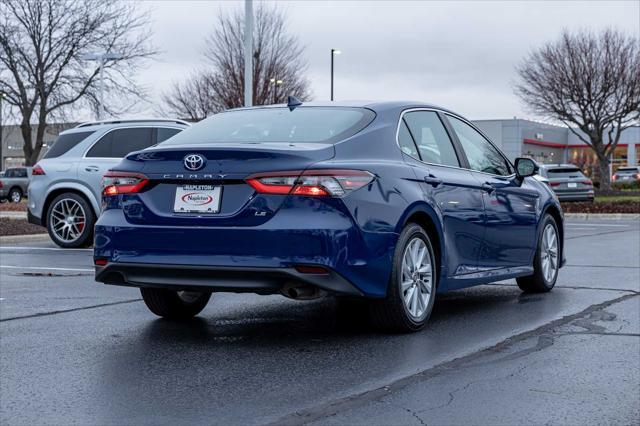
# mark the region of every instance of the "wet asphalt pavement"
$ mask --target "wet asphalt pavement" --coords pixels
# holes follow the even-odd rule
[[[373,332],[364,320],[362,308],[328,299],[304,302],[292,301],[279,296],[216,294],[199,318],[179,324],[157,319],[144,307],[137,290],[94,283],[90,250],[58,250],[49,242],[0,247],[0,424],[171,424],[194,423],[221,424],[533,424],[636,424],[640,423],[640,223],[620,221],[568,222],[566,245],[568,261],[553,292],[543,295],[522,295],[513,280],[440,295],[427,329],[410,335],[389,335]]]

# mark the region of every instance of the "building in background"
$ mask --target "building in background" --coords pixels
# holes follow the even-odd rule
[[[1,129],[2,133],[2,158],[0,158],[0,168],[3,170],[10,167],[17,167],[25,165],[25,161],[23,149],[24,144],[19,125],[3,125]],[[79,123],[58,123],[49,125],[45,131],[43,147],[41,151],[40,156],[44,155],[53,142],[57,137],[59,133],[65,130],[76,126]],[[35,125],[32,131],[32,136],[35,141],[36,129]]]
[[[474,120],[473,123],[501,148],[511,160],[521,156],[530,157],[541,163],[571,163],[577,165],[589,176],[593,177],[596,172],[598,163],[594,151],[566,127],[547,124],[529,120],[514,118],[512,119],[484,120]],[[635,126],[624,131],[613,158],[612,173],[620,166],[632,166],[640,164],[640,126]],[[23,143],[19,125],[2,126],[3,159],[5,168],[24,165]],[[79,123],[50,124],[46,129],[41,157],[46,152],[61,131],[74,127]],[[32,135],[35,139],[35,128]]]
[[[498,120],[474,120],[473,123],[503,150],[511,160],[519,156],[530,157],[541,163],[569,163],[574,164],[581,168],[588,176],[593,177],[597,172],[598,159],[592,149],[566,127],[547,124],[529,120],[515,118]],[[623,132],[612,160],[611,173],[615,172],[619,166],[632,166],[640,164],[640,126],[634,126]]]

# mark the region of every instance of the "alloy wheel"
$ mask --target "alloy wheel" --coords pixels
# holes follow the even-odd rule
[[[58,239],[64,242],[69,243],[78,239],[82,234],[85,227],[86,214],[82,206],[78,201],[68,198],[64,198],[56,203],[52,208],[50,218],[52,225],[52,229]]]
[[[556,229],[552,224],[547,224],[544,229],[543,234],[541,250],[541,254],[542,272],[546,282],[552,283],[558,268],[558,241]]]
[[[22,197],[20,192],[16,190],[15,190],[11,192],[10,196],[11,200],[13,203],[17,203],[20,202]]]
[[[415,319],[419,319],[425,314],[432,296],[433,286],[432,259],[426,244],[421,238],[415,237],[407,244],[403,255],[401,281],[401,290],[405,306],[410,315]]]

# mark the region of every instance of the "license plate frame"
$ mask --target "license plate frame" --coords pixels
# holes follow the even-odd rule
[[[222,197],[222,186],[218,185],[177,185],[174,198],[173,212],[177,214],[216,214],[220,212],[221,201]]]
[[[567,187],[570,188],[577,188],[577,183],[573,182],[569,182],[568,184],[567,182]]]

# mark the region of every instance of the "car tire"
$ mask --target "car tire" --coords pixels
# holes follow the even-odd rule
[[[533,264],[534,270],[534,274],[530,276],[520,277],[516,279],[518,285],[521,290],[526,293],[540,293],[549,292],[554,286],[556,282],[562,257],[558,227],[554,218],[550,215],[546,214],[541,222],[538,233],[538,243]]]
[[[140,291],[144,301],[149,310],[158,316],[169,319],[185,319],[193,317],[202,311],[206,306],[211,297],[211,293],[204,293],[180,291],[175,291],[166,289],[152,288],[141,288]]]
[[[23,195],[22,190],[19,188],[12,188],[9,193],[8,196],[8,201],[15,203],[19,203],[22,199]]]
[[[420,330],[425,326],[432,311],[435,299],[435,293],[437,286],[437,266],[431,239],[421,226],[412,223],[407,225],[400,234],[394,253],[391,275],[385,299],[372,301],[370,308],[371,319],[375,326],[384,330],[395,332],[411,332]],[[413,254],[417,248],[417,263]]]
[[[47,229],[51,239],[59,246],[63,248],[70,248],[89,247],[93,242],[93,233],[95,222],[95,216],[89,202],[82,196],[75,193],[68,192],[57,196],[50,204],[47,210],[46,221]]]

